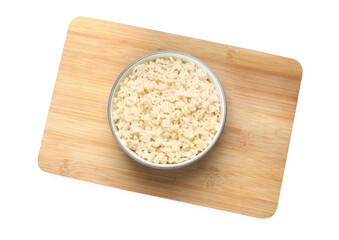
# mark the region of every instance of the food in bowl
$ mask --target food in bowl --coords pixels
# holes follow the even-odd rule
[[[201,68],[191,61],[185,61],[179,58],[171,57],[159,57],[154,60],[142,62],[135,66],[130,74],[119,82],[112,103],[112,119],[122,144],[134,152],[141,158],[152,163],[161,164],[177,164],[190,160],[206,149],[211,143],[220,128],[221,120],[221,99],[215,84],[211,82],[205,69]]]

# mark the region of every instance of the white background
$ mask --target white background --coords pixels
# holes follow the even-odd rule
[[[225,239],[338,239],[339,189],[339,115],[339,57],[339,16],[336,1],[194,1],[85,1],[31,1],[1,1],[0,6],[0,161],[0,239]],[[76,16],[85,16],[134,25],[271,53],[296,59],[303,65],[303,76],[278,209],[275,215],[268,219],[260,219],[164,199],[134,193],[45,173],[38,168],[37,158],[69,22]]]

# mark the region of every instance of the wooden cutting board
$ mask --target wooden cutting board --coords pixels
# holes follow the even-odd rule
[[[39,167],[47,172],[128,190],[200,205],[263,218],[272,216],[276,212],[300,84],[302,72],[301,65],[295,60],[278,56],[206,41],[131,26],[83,17],[77,17],[70,23],[45,129],[39,156]],[[134,60],[148,53],[161,50],[176,50],[185,52],[202,60],[210,66],[222,82],[226,94],[228,106],[226,126],[218,143],[208,155],[193,165],[178,170],[159,170],[146,167],[129,158],[120,148],[111,134],[107,116],[107,106],[110,90],[115,80],[123,69]]]

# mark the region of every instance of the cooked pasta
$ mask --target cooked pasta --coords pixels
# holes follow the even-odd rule
[[[113,102],[112,118],[122,143],[143,159],[158,164],[176,164],[189,160],[203,151],[210,144],[219,128],[221,113],[220,97],[215,86],[209,79],[207,72],[192,62],[171,58],[158,58],[152,61],[141,63],[134,67],[131,73],[119,83]]]

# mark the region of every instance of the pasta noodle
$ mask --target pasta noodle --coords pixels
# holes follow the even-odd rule
[[[140,157],[148,161],[159,164],[176,164],[189,160],[206,149],[213,139],[219,128],[221,117],[221,110],[220,97],[215,86],[209,79],[207,72],[193,63],[171,58],[159,58],[139,64],[133,68],[131,73],[117,85],[117,92],[113,100],[112,118],[121,140],[124,145],[133,151]]]

